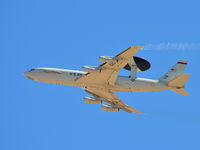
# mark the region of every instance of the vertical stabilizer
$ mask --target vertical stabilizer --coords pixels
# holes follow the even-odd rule
[[[185,84],[188,79],[191,76],[188,74],[183,74],[186,66],[187,65],[187,61],[185,60],[179,60],[166,74],[159,79],[159,82],[165,83],[169,88],[170,86],[170,89],[180,94],[185,96],[189,96],[189,94],[184,90]]]
[[[180,60],[176,63],[178,64],[176,64],[163,76],[158,80],[161,82],[167,82],[171,80],[184,73],[184,70],[187,64],[187,61],[185,60]]]

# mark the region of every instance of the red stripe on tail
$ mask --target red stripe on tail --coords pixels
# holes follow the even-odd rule
[[[185,64],[186,65],[188,63],[184,62],[178,62],[178,64]]]

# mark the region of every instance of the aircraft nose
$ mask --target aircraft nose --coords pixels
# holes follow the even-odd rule
[[[27,76],[28,74],[28,72],[24,72],[24,76]]]
[[[31,73],[31,71],[26,71],[28,72],[24,72],[24,76],[26,76],[29,80],[33,80]]]

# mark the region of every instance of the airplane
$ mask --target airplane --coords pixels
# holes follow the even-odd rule
[[[41,82],[59,84],[75,86],[80,87],[86,89],[84,90],[93,96],[91,97],[84,97],[84,103],[101,104],[101,110],[108,111],[116,111],[123,110],[130,113],[144,114],[132,107],[126,104],[119,98],[117,96],[114,92],[146,92],[166,90],[172,90],[180,94],[186,96],[190,96],[184,89],[186,82],[190,76],[190,74],[184,74],[184,70],[187,64],[187,60],[180,60],[163,76],[156,80],[141,78],[137,78],[137,71],[144,71],[150,68],[150,63],[146,60],[142,58],[134,56],[143,46],[132,46],[115,56],[100,56],[99,61],[104,63],[98,66],[84,66],[82,71],[68,70],[64,69],[50,68],[36,68],[26,72],[24,74],[28,79],[37,81]],[[130,71],[130,76],[119,76],[118,71],[123,68]],[[103,101],[109,104],[102,104]]]

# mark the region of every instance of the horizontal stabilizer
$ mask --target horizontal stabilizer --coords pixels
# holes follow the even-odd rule
[[[167,85],[169,86],[174,88],[170,89],[182,95],[186,96],[190,96],[184,89],[186,81],[187,81],[190,76],[190,74],[182,74],[178,76],[166,83],[166,85]]]
[[[183,88],[179,88],[181,89],[171,89],[174,91],[184,96],[190,96],[190,94],[186,92]]]
[[[182,74],[178,76],[166,83],[166,85],[173,87],[178,87],[183,88],[185,86],[185,82],[187,81],[190,76],[190,74]]]

